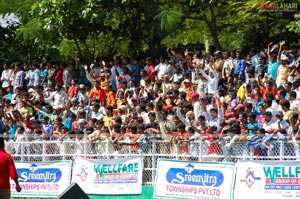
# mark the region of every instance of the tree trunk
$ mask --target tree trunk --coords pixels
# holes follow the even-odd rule
[[[221,51],[222,50],[221,45],[219,41],[217,30],[217,26],[216,17],[214,11],[213,5],[209,4],[209,8],[211,13],[211,19],[206,21],[208,27],[210,31],[211,35],[213,38],[213,43],[216,48],[216,49]]]
[[[210,31],[211,35],[213,38],[213,44],[216,48],[216,49],[221,51],[222,50],[221,45],[219,41],[218,34],[216,28],[214,27],[213,26],[211,23],[207,23],[207,25]]]
[[[264,41],[266,45],[269,41],[269,31],[270,33],[269,24],[269,16],[267,12],[266,11],[266,15],[264,23]]]
[[[79,58],[80,57],[82,57],[82,53],[78,42],[75,36],[74,39],[77,49]]]

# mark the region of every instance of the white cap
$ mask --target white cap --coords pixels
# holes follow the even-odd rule
[[[186,83],[190,83],[190,80],[188,79],[186,79],[182,82]]]
[[[85,120],[83,119],[79,119],[78,122],[78,124],[82,124],[85,123]]]
[[[31,87],[28,91],[28,93],[31,93],[36,91],[32,88]]]

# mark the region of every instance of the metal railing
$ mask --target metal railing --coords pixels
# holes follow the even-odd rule
[[[109,142],[101,142],[91,143],[87,141],[35,141],[31,142],[21,142],[23,143],[12,142],[6,143],[6,151],[12,155],[15,161],[28,162],[41,162],[65,160],[75,160],[76,158],[93,159],[113,159],[130,157],[135,156],[143,156],[144,166],[143,185],[153,185],[156,173],[157,161],[160,158],[191,161],[226,162],[235,162],[239,160],[262,160],[267,161],[276,160],[280,161],[287,160],[300,160],[300,151],[299,142],[293,141],[275,141],[270,144],[272,150],[270,151],[262,146],[251,146],[247,143],[242,143],[236,142],[232,144],[225,143],[205,142],[190,142],[172,143],[160,141],[142,142],[135,145],[127,145],[130,143],[123,143],[113,144]]]

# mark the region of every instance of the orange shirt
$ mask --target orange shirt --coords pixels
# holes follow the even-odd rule
[[[109,91],[107,94],[107,98],[106,99],[107,105],[110,105],[114,107],[115,103],[115,100],[116,96],[114,92],[113,91]]]
[[[67,94],[70,99],[77,96],[78,92],[78,87],[76,86],[72,86],[68,89],[68,93]]]
[[[95,99],[100,99],[100,105],[103,106],[105,105],[106,97],[106,95],[105,90],[101,89],[100,89],[95,88],[91,89],[89,96],[90,99],[97,98]]]
[[[107,89],[106,88],[109,84],[111,82],[105,81],[104,81],[100,83],[100,87],[103,89]]]

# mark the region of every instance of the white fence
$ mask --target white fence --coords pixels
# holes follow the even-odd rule
[[[20,143],[12,142],[6,143],[6,151],[13,155],[15,161],[28,162],[69,160],[73,160],[77,158],[94,159],[112,159],[136,156],[143,156],[144,164],[143,185],[153,185],[158,158],[194,161],[212,161],[235,162],[240,159],[245,160],[276,160],[280,161],[287,160],[300,160],[300,151],[299,142],[290,141],[288,142],[283,141],[271,143],[272,151],[268,151],[264,147],[255,145],[250,147],[248,143],[234,143],[230,145],[226,143],[193,142],[171,143],[159,141],[145,142],[137,144],[125,143],[112,144],[108,142],[91,143],[87,141],[77,142],[79,141],[35,141],[31,142],[24,142]]]

